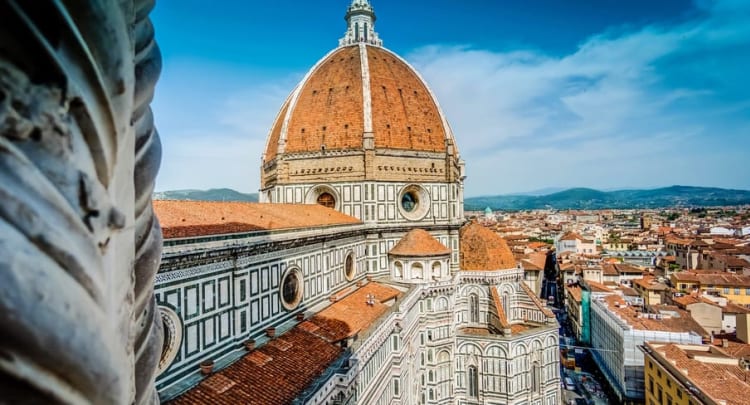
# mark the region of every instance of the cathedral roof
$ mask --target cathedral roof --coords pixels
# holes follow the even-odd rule
[[[441,243],[425,230],[417,228],[410,231],[389,251],[389,254],[399,256],[433,256],[450,254],[450,250]]]
[[[203,380],[197,385],[172,401],[173,404],[290,404],[325,371],[344,352],[337,342],[355,335],[373,325],[390,307],[385,303],[399,296],[400,291],[380,283],[370,282],[340,300],[334,303],[308,320],[303,321],[291,329],[242,357],[237,361]]]
[[[461,228],[460,233],[460,249],[461,255],[460,268],[463,270],[495,270],[516,268],[516,261],[507,244],[504,239],[491,230],[475,222],[471,222]]]
[[[334,303],[311,318],[310,322],[326,330],[325,337],[331,341],[336,342],[351,337],[368,328],[382,315],[390,308],[386,303],[400,295],[400,291],[386,285],[374,282],[370,282],[344,298]]]
[[[160,222],[163,236],[167,239],[268,230],[304,228],[361,223],[358,219],[319,205],[285,204],[265,204],[257,203],[157,200],[153,204],[154,210]]]
[[[343,352],[340,346],[298,325],[286,333],[244,356],[229,366],[204,379],[196,386],[170,402],[175,405],[184,404],[215,404],[219,405],[242,404],[282,404],[291,403],[307,387],[315,381]]]
[[[454,144],[453,136],[434,95],[415,69],[396,54],[382,47],[361,42],[340,47],[331,52],[315,65],[294,90],[282,107],[269,134],[264,156],[264,164],[272,161],[280,155],[287,154],[297,155],[325,151],[342,151],[363,150],[366,136],[373,136],[375,149],[403,150],[446,153],[448,144]]]

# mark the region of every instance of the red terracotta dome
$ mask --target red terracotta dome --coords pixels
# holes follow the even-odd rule
[[[394,53],[382,47],[363,43],[338,47],[313,67],[284,103],[271,129],[265,150],[264,165],[283,154],[293,155],[308,154],[312,152],[361,150],[365,148],[365,138],[371,135],[374,140],[374,149],[387,149],[445,153],[450,145],[454,144],[451,131],[432,92],[419,75],[408,63]]]
[[[472,271],[481,270],[496,270],[516,268],[516,261],[505,240],[496,233],[489,229],[472,221],[460,229],[460,249],[461,255],[460,266],[461,270],[468,270]]]
[[[417,228],[408,232],[389,252],[390,255],[401,256],[418,256],[416,257],[447,255],[452,252],[445,246],[436,239],[428,232],[422,229]]]

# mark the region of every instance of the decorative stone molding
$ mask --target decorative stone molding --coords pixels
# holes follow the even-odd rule
[[[148,15],[154,4],[151,0],[80,2],[0,1],[0,49],[0,134],[0,336],[0,387],[4,401],[33,403],[77,403],[144,404],[157,402],[154,380],[162,346],[162,320],[153,297],[153,279],[159,264],[161,241],[159,226],[150,207],[153,182],[160,160],[159,140],[149,106],[161,63]]]
[[[164,330],[164,341],[162,353],[158,363],[157,374],[163,373],[171,364],[179,352],[182,343],[183,333],[183,324],[181,319],[177,313],[172,309],[164,306],[159,306],[159,310]]]

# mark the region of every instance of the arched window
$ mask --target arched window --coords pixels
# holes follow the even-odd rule
[[[432,277],[442,277],[442,267],[440,262],[436,261],[437,262],[433,262],[432,267]]]
[[[394,265],[394,278],[401,278],[403,273],[403,266],[401,262],[395,262]]]
[[[471,294],[469,298],[469,302],[470,322],[473,323],[479,323],[479,297],[475,294]]]
[[[417,279],[423,279],[424,277],[424,271],[423,267],[421,263],[414,263],[411,268],[412,278]]]
[[[478,377],[477,368],[474,366],[468,366],[468,395],[475,398],[478,397]]]
[[[328,193],[329,192],[325,192],[320,194],[317,198],[317,203],[320,205],[330,208],[335,208],[335,199],[332,194]]]
[[[532,366],[531,371],[531,388],[532,392],[539,392],[541,383],[540,385],[541,380],[540,369],[539,364],[535,362]]]

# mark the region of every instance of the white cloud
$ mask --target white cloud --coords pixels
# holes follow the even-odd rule
[[[748,2],[733,1],[704,3],[705,16],[673,26],[649,26],[634,30],[615,27],[584,41],[574,53],[557,57],[535,50],[499,52],[463,47],[430,45],[406,55],[431,85],[447,115],[467,165],[466,195],[518,192],[554,186],[635,187],[687,184],[750,188],[750,172],[743,152],[750,149],[750,81],[745,77],[750,68],[750,23]],[[183,89],[175,76],[184,70],[189,78],[216,73],[191,66],[172,70],[156,114],[165,116],[171,128],[162,127],[164,156],[157,189],[229,187],[248,192],[258,191],[259,166],[268,131],[286,96],[301,77],[300,73],[277,78],[236,78],[237,87],[212,90],[213,84],[203,85],[197,98],[194,89]],[[205,109],[195,116],[185,116],[187,98]]]
[[[747,170],[727,163],[742,158],[737,149],[750,150],[750,117],[747,100],[731,97],[737,85],[729,74],[738,68],[734,62],[738,46],[750,47],[747,17],[737,10],[717,7],[703,18],[672,26],[649,26],[633,31],[612,30],[588,39],[573,54],[555,57],[536,51],[493,52],[465,47],[428,46],[407,56],[431,85],[446,112],[467,165],[467,195],[517,192],[553,186],[582,186],[608,188],[623,186],[656,186],[672,184],[698,184],[750,188]],[[712,68],[713,77],[707,78],[703,73]],[[724,68],[729,76],[722,78]]]

